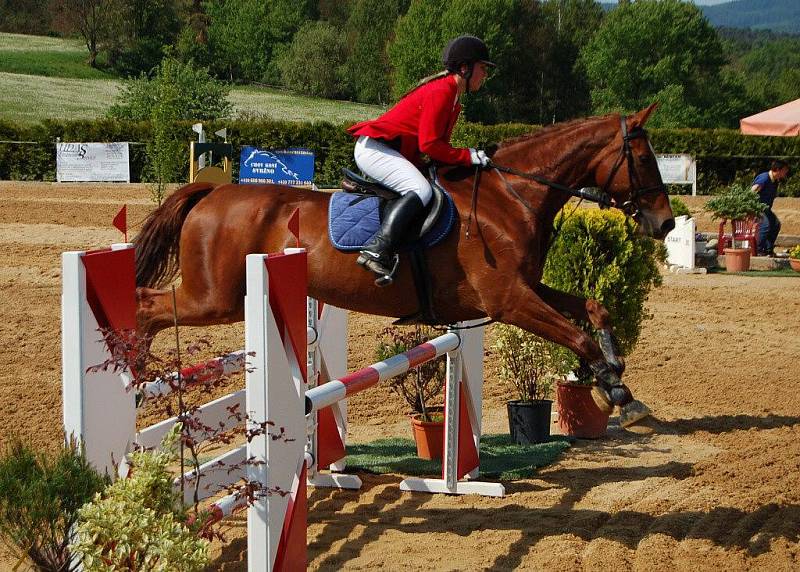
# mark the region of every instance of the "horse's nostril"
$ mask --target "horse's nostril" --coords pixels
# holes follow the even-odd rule
[[[665,235],[675,228],[675,222],[673,218],[671,218],[667,220],[661,225],[662,236]]]

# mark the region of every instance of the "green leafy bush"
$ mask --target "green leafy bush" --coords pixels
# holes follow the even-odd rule
[[[228,99],[230,88],[225,84],[211,77],[207,69],[195,66],[191,61],[185,62],[169,57],[162,61],[152,79],[143,74],[137,79],[130,80],[125,82],[116,102],[109,110],[108,114],[110,118],[137,121],[148,121],[153,119],[154,108],[158,105],[160,96],[167,90],[174,93],[175,120],[209,120],[218,119],[228,116],[232,110],[232,105]]]
[[[173,490],[173,476],[166,468],[177,459],[177,442],[180,435],[180,424],[176,424],[163,440],[160,450],[135,453],[131,455],[132,475],[127,478],[118,480],[81,509],[75,539],[71,547],[74,552],[81,555],[86,572],[109,572],[115,570],[157,571],[178,570],[183,572],[202,571],[209,562],[208,541],[197,536],[203,521],[199,519],[190,528],[185,525],[187,515],[182,505],[180,495]]]
[[[557,219],[557,234],[547,258],[543,278],[545,284],[558,290],[583,297],[595,299],[605,306],[609,313],[612,327],[623,355],[629,354],[638,341],[643,321],[650,317],[644,305],[651,288],[662,285],[659,263],[664,261],[666,254],[664,244],[638,234],[635,222],[616,211],[580,209],[572,215]],[[555,355],[561,374],[576,368],[578,358],[567,350],[557,347]],[[591,332],[589,323],[580,325]]]
[[[547,399],[551,394],[553,383],[557,378],[558,366],[553,360],[553,351],[556,345],[515,326],[500,324],[493,327],[495,341],[492,347],[499,355],[501,367],[500,372],[501,378],[515,388],[519,401],[532,402]]]
[[[34,451],[15,437],[7,446],[0,460],[0,537],[13,556],[21,562],[27,558],[40,570],[57,572],[67,572],[78,569],[79,561],[68,549],[70,533],[78,518],[78,509],[107,485],[109,479],[99,476],[73,443],[63,447],[52,457]]]
[[[757,193],[753,192],[750,187],[742,184],[733,184],[725,192],[712,198],[704,204],[704,209],[712,214],[713,219],[739,220],[756,217],[761,215],[767,206],[762,203]]]
[[[670,196],[670,202],[671,208],[674,217],[682,216],[686,216],[690,217],[691,215],[690,211],[687,205],[679,198],[675,196]]]
[[[788,253],[790,258],[796,259],[800,259],[800,244],[798,244],[791,248]]]
[[[306,95],[329,98],[344,98],[350,94],[344,70],[347,48],[344,37],[339,29],[326,22],[320,21],[311,21],[302,26],[295,35],[290,46],[278,57],[278,65],[284,85]]]

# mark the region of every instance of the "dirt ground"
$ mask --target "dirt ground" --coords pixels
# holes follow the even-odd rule
[[[639,346],[628,359],[627,381],[637,396],[653,408],[655,416],[647,425],[630,432],[612,428],[605,440],[577,442],[557,463],[540,471],[533,479],[505,483],[508,494],[504,499],[434,496],[398,492],[399,476],[362,476],[366,484],[361,492],[311,490],[309,500],[309,567],[321,570],[583,570],[800,570],[800,396],[796,364],[800,351],[800,279],[714,275],[664,276],[664,286],[651,294],[648,306],[654,317],[645,324]],[[0,182],[0,291],[0,402],[0,445],[14,432],[43,448],[54,449],[61,440],[60,357],[60,252],[106,246],[120,238],[109,222],[123,202],[129,205],[129,222],[141,221],[151,207],[146,187],[135,185],[68,185]],[[410,436],[404,405],[385,387],[378,387],[350,400],[352,440],[361,441],[387,435]],[[507,431],[504,402],[511,394],[497,379],[495,359],[487,352],[483,426],[488,433]],[[226,528],[228,544],[215,544],[213,570],[240,571],[246,570],[246,519],[237,516]],[[388,320],[352,314],[350,334],[352,368],[371,363],[376,335]],[[787,234],[800,235],[800,199],[779,199],[775,209]],[[239,348],[244,330],[240,324],[208,331],[218,348]],[[715,230],[712,221],[700,215],[700,230]],[[0,570],[10,570],[12,562],[0,559]],[[698,213],[700,199],[689,200],[690,207]],[[188,329],[185,339],[201,334]]]

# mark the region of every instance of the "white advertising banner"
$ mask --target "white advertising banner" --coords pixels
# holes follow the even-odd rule
[[[58,182],[76,182],[93,181],[130,182],[129,146],[127,142],[118,143],[56,143],[56,173]]]
[[[696,194],[696,163],[692,155],[686,154],[659,154],[656,156],[659,170],[664,184],[689,184],[693,185],[693,195]]]

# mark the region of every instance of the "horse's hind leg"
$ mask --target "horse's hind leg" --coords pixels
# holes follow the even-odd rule
[[[178,325],[197,326],[227,323],[241,321],[243,310],[242,304],[220,304],[220,300],[212,296],[198,296],[181,285],[175,288],[174,298],[176,303],[173,303],[173,292],[171,288],[167,289],[137,288],[137,324],[138,334],[152,336],[164,329],[174,325],[176,318]]]

